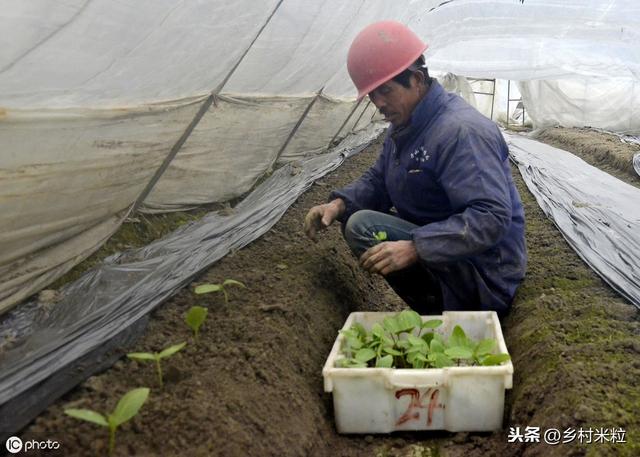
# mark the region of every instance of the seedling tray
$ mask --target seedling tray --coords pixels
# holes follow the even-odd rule
[[[513,364],[509,361],[497,366],[458,366],[443,368],[413,369],[379,368],[336,368],[336,360],[343,357],[341,352],[344,336],[339,334],[323,368],[324,388],[326,392],[332,392],[336,425],[339,433],[385,433],[407,430],[490,431],[502,428],[505,390],[512,388]],[[440,316],[421,316],[422,320],[441,319],[444,323],[435,331],[446,338],[450,335],[455,325],[460,325],[468,336],[475,340],[493,338],[497,340],[496,353],[508,353],[497,314],[491,311],[473,312],[445,312]],[[369,331],[373,324],[395,314],[384,312],[355,312],[350,314],[343,327],[344,330],[359,322]]]

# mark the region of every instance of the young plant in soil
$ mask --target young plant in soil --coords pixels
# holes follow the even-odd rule
[[[126,393],[118,402],[113,412],[109,414],[104,415],[89,409],[65,409],[64,413],[72,417],[109,428],[109,445],[108,449],[109,455],[112,455],[115,447],[115,436],[117,428],[124,423],[135,417],[148,397],[150,388],[137,388]]]
[[[373,237],[376,242],[379,243],[384,242],[382,241],[387,241],[387,232],[385,231],[380,231],[373,233]]]
[[[131,353],[127,354],[127,357],[134,360],[145,361],[155,361],[159,383],[160,387],[163,387],[163,374],[161,364],[161,359],[167,358],[173,355],[182,349],[183,349],[187,342],[184,342],[179,344],[171,346],[158,353],[146,353],[142,352],[138,353]]]
[[[226,279],[220,284],[206,284],[198,286],[194,289],[196,294],[203,294],[222,291],[224,295],[225,303],[228,303],[228,297],[227,286],[238,286],[243,288],[247,288],[242,282],[231,279]]]
[[[462,328],[456,324],[448,341],[432,330],[443,324],[441,320],[436,319],[423,322],[419,314],[411,310],[405,310],[393,316],[385,318],[381,324],[376,322],[368,332],[360,323],[353,324],[349,329],[340,331],[345,337],[342,349],[343,358],[335,362],[338,367],[351,368],[377,367],[392,368],[439,368],[464,365],[498,365],[510,359],[509,354],[491,354],[497,343],[495,339],[485,339],[476,343],[469,339]]]
[[[207,308],[199,306],[194,306],[190,308],[185,317],[185,321],[188,326],[192,329],[194,335],[194,339],[196,343],[198,342],[199,330],[203,324],[206,318],[208,312]]]

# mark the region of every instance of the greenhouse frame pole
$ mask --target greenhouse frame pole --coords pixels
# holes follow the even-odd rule
[[[289,134],[284,143],[276,155],[275,159],[271,164],[270,169],[272,169],[274,165],[283,153],[289,144],[293,137],[316,102],[322,95],[324,89],[324,85],[317,93],[306,108],[302,114]]]
[[[352,129],[352,131],[356,128],[359,122],[369,107],[371,103],[371,102],[369,99],[368,101],[360,115],[354,124],[354,126]],[[375,115],[375,112],[374,113]]]
[[[165,158],[163,162],[137,198],[129,211],[130,215],[136,211],[151,192],[172,161],[195,128],[214,102],[218,95],[239,66],[280,7],[284,0],[279,0],[274,9],[269,16],[247,48],[240,57],[222,82],[209,95],[183,133]]]
[[[329,149],[341,132],[342,130],[351,118],[357,109],[360,105],[363,99],[362,97],[355,105],[352,109],[349,114],[340,127],[336,133],[330,141],[327,147],[327,149]]]

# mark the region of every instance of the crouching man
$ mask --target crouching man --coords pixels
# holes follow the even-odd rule
[[[365,270],[382,275],[401,298],[420,314],[434,314],[446,310],[494,310],[502,314],[508,311],[517,288],[524,276],[527,258],[524,234],[524,214],[520,198],[512,179],[507,146],[497,126],[456,95],[447,92],[429,76],[422,53],[428,48],[417,35],[399,22],[385,21],[370,25],[357,35],[348,53],[348,70],[361,98],[366,95],[390,124],[382,151],[375,164],[353,183],[330,194],[328,203],[312,207],[305,219],[305,232],[312,239],[336,220],[342,223],[345,240]],[[379,242],[374,236],[381,232],[386,232],[386,241]]]

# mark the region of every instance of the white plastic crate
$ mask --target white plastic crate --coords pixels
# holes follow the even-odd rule
[[[418,369],[372,368],[335,368],[336,359],[342,358],[341,349],[343,337],[340,333],[323,368],[324,390],[333,393],[334,412],[338,433],[385,433],[404,430],[490,431],[502,428],[505,390],[512,387],[513,364],[509,361],[499,366],[477,366]],[[422,320],[441,319],[444,324],[435,330],[447,339],[456,325],[460,325],[468,336],[474,340],[493,338],[497,340],[496,353],[508,353],[496,312],[444,312],[442,316],[422,316]],[[356,312],[350,314],[342,329],[349,329],[353,323],[360,323],[369,331],[373,324],[395,314],[386,312]]]

